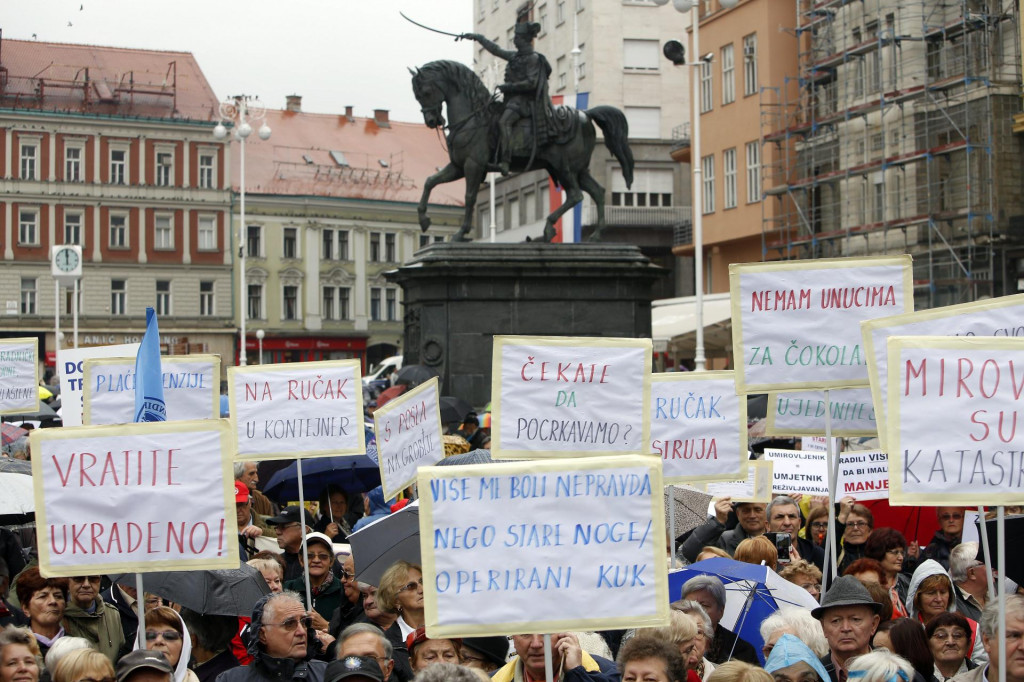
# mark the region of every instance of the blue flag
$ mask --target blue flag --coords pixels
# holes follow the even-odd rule
[[[146,329],[137,356],[135,370],[135,422],[166,421],[166,408],[163,394],[159,331],[156,312],[149,306],[146,310]]]

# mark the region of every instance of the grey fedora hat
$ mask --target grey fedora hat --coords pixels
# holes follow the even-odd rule
[[[871,608],[876,615],[880,613],[882,605],[872,599],[866,587],[856,578],[852,576],[843,576],[836,579],[831,587],[824,595],[819,606],[811,611],[811,615],[819,620],[823,617],[827,609],[834,607],[851,606],[865,606]]]

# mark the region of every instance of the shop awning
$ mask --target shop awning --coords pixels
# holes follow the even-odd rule
[[[657,300],[652,303],[652,338],[655,352],[665,352],[675,357],[686,358],[694,356],[697,323],[696,297],[690,297]],[[730,297],[728,293],[703,295],[703,316],[705,355],[709,357],[730,357],[732,343]]]

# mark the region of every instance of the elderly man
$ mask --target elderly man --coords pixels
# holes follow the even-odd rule
[[[272,515],[274,511],[271,501],[261,492],[256,488],[259,482],[258,471],[256,462],[234,462],[234,479],[244,484],[248,489],[252,498],[252,508],[255,513],[264,516]]]
[[[811,615],[819,621],[829,646],[829,653],[820,659],[829,675],[831,682],[847,682],[847,664],[850,659],[871,652],[871,642],[880,621],[881,605],[873,600],[864,585],[854,576],[844,576],[837,579],[823,597],[820,606],[811,611]]]
[[[593,656],[583,651],[576,636],[569,633],[551,634],[552,668],[557,679],[563,682],[610,682],[620,679],[614,663],[606,659]],[[517,656],[493,674],[491,678],[493,682],[522,682],[544,680],[545,676],[543,635],[538,634],[513,635],[513,643]]]
[[[319,643],[313,637],[310,618],[298,594],[288,591],[263,596],[254,606],[248,650],[254,659],[248,666],[235,668],[223,672],[216,678],[217,682],[284,682],[288,680],[308,682],[324,682],[326,663],[312,659],[319,649]]]
[[[735,512],[739,523],[733,530],[727,530],[725,525],[733,506],[730,497],[725,497],[716,501],[714,505],[715,515],[693,530],[682,544],[681,552],[688,562],[693,563],[704,546],[714,546],[722,548],[732,556],[741,541],[750,537],[761,535],[765,532],[765,505],[758,503],[739,503],[735,505]]]
[[[350,554],[345,556],[344,560],[341,565],[340,578],[344,596],[335,612],[331,615],[328,631],[332,636],[338,637],[340,632],[358,620],[363,613],[362,608],[362,596],[354,572],[354,557]]]
[[[711,621],[714,632],[711,644],[705,652],[705,657],[716,666],[730,660],[738,660],[757,665],[761,665],[756,650],[750,643],[738,637],[738,635],[722,626],[720,622],[724,614],[726,598],[724,585],[717,577],[704,575],[692,578],[682,585],[681,599],[695,601],[703,607]]]
[[[954,547],[950,555],[949,574],[954,583],[956,611],[969,618],[979,622],[987,601],[988,578],[986,565],[977,559],[979,542],[965,542]]]
[[[112,664],[116,663],[125,644],[120,615],[115,607],[106,604],[100,596],[101,577],[97,575],[91,576],[78,576],[69,578],[69,600],[64,613],[64,627],[67,635],[81,637],[90,641],[97,650],[109,658]]]
[[[800,537],[798,533],[802,525],[799,507],[797,501],[788,496],[782,495],[773,499],[766,508],[767,523],[769,532],[789,534],[791,538],[790,559],[794,561],[801,558],[814,564],[819,570],[823,570],[824,554],[823,549],[805,538]]]
[[[952,549],[961,542],[964,524],[965,510],[961,507],[937,507],[936,512],[940,528],[936,532],[932,540],[921,555],[921,560],[932,559],[938,562],[944,569],[949,570]]]
[[[313,524],[313,520],[309,512],[297,506],[289,506],[284,509],[276,516],[267,518],[266,522],[276,530],[278,544],[283,550],[283,556],[286,565],[283,577],[284,581],[294,580],[303,576],[303,566],[299,553],[302,547],[303,536],[311,531]]]
[[[393,646],[378,627],[369,623],[357,623],[349,626],[340,633],[337,641],[336,658],[341,659],[351,656],[365,656],[374,658],[381,670],[382,679],[389,680],[395,668],[395,663],[393,659]]]
[[[1007,682],[1024,682],[1024,596],[1013,594],[1006,596],[1006,673],[1005,677]],[[982,644],[988,655],[989,663],[953,677],[951,682],[999,682],[999,605],[997,601],[993,601],[984,608],[980,622],[980,628],[982,635]]]

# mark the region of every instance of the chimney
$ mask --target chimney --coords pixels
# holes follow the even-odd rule
[[[351,121],[354,119],[353,110],[353,106],[346,106],[345,109],[345,115],[348,120]]]
[[[299,95],[288,95],[286,98],[286,110],[290,112],[299,113],[302,111],[301,106],[302,97]]]
[[[379,127],[388,128],[390,127],[389,120],[389,110],[385,109],[374,109],[374,120]]]

